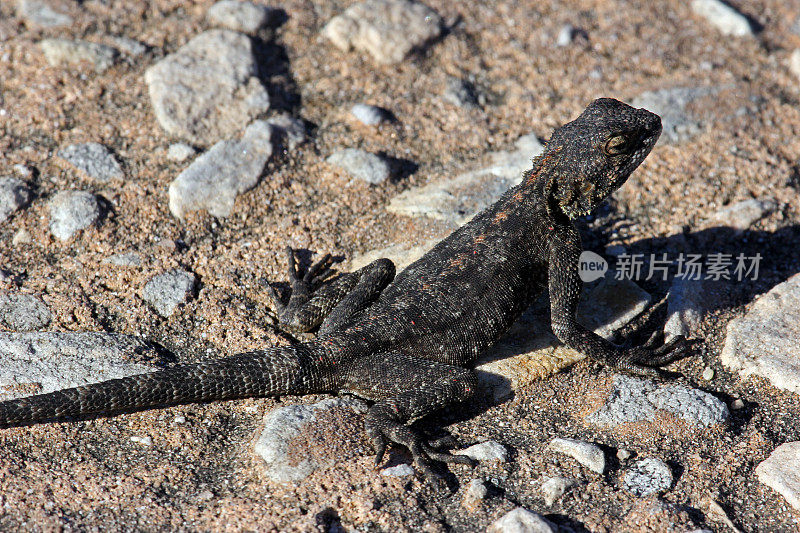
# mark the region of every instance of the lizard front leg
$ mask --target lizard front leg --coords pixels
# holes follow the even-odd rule
[[[407,424],[411,420],[419,418],[442,408],[468,399],[474,395],[477,385],[477,377],[473,370],[390,351],[355,359],[346,368],[343,390],[376,402],[368,411],[365,422],[365,428],[376,449],[376,465],[381,462],[388,444],[395,443],[407,447],[411,453],[417,468],[427,477],[433,479],[437,477],[430,465],[431,460],[449,463],[472,464],[472,460],[465,456],[437,452],[424,442]]]
[[[576,319],[576,312],[582,284],[578,272],[578,263],[581,250],[580,238],[576,229],[571,226],[555,227],[549,250],[548,282],[551,306],[551,322],[553,331],[560,341],[596,360],[616,368],[635,374],[657,377],[659,373],[655,367],[659,367],[684,357],[693,344],[682,336],[677,336],[665,344],[659,344],[659,337],[655,335],[642,346],[630,348],[615,345],[580,325]]]
[[[395,270],[394,264],[388,259],[379,259],[352,273],[345,273],[330,281],[323,282],[329,270],[331,258],[330,254],[325,255],[322,259],[315,263],[303,274],[298,271],[293,250],[287,246],[286,251],[289,268],[289,276],[291,287],[291,294],[288,303],[284,304],[274,288],[267,282],[267,286],[276,306],[280,323],[293,331],[307,332],[319,327],[319,333],[324,333],[338,328],[356,313],[369,305],[394,278]]]

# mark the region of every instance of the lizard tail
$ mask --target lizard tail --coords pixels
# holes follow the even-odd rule
[[[162,406],[259,396],[270,396],[284,394],[302,394],[313,392],[319,388],[307,371],[310,352],[304,344],[273,348],[269,350],[239,354],[214,361],[180,365],[152,373],[136,375],[23,398],[0,402],[0,428],[86,415],[110,415]]]

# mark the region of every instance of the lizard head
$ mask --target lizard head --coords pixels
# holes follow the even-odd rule
[[[644,109],[637,109],[613,99],[602,98],[594,101],[574,120],[557,129],[547,144],[544,152],[536,161],[539,165],[548,160],[553,164],[531,170],[541,179],[549,206],[556,207],[571,219],[588,214],[624,183],[650,152],[659,137],[662,128],[659,116]]]

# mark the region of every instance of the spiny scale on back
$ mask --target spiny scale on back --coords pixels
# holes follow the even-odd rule
[[[562,342],[605,364],[638,374],[657,375],[657,368],[682,356],[690,346],[682,337],[665,344],[656,336],[642,347],[626,348],[614,345],[576,323],[575,315],[581,284],[576,268],[582,245],[572,220],[588,213],[625,182],[652,149],[662,129],[658,115],[607,98],[594,101],[577,119],[557,129],[523,181],[396,276],[393,263],[383,258],[357,271],[323,283],[328,256],[303,274],[295,267],[293,251],[288,250],[292,296],[286,303],[272,290],[281,321],[295,329],[318,332],[312,341],[236,355],[211,362],[181,365],[165,370],[0,403],[0,428],[60,418],[112,414],[160,406],[254,396],[347,391],[374,402],[365,418],[365,429],[375,446],[379,463],[388,444],[395,443],[409,447],[419,471],[432,476],[430,461],[467,462],[466,457],[437,452],[424,443],[407,425],[409,421],[472,397],[478,382],[472,367],[480,352],[492,345],[544,289],[550,292],[552,329]]]

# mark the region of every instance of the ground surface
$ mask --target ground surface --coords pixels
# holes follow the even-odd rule
[[[279,5],[289,15],[274,37],[287,73],[273,89],[273,109],[292,112],[310,125],[311,142],[273,159],[258,186],[238,197],[232,217],[217,220],[200,211],[180,222],[168,212],[167,186],[186,165],[165,158],[171,140],[156,123],[143,79],[145,68],[208,27],[204,17],[211,1],[93,1],[50,4],[75,19],[71,27],[39,30],[17,17],[13,1],[0,3],[0,173],[13,176],[16,163],[32,168],[33,203],[0,226],[0,257],[7,287],[40,294],[53,313],[52,331],[108,331],[143,335],[186,361],[285,342],[270,330],[269,300],[260,279],[285,280],[282,247],[352,256],[395,243],[414,243],[445,234],[448,228],[434,221],[392,215],[383,207],[401,191],[462,172],[489,151],[509,148],[519,136],[533,131],[543,139],[597,96],[611,96],[628,101],[645,92],[671,86],[720,86],[722,93],[694,110],[702,119],[702,131],[688,142],[659,145],[599,217],[582,223],[587,245],[596,250],[618,243],[644,253],[661,252],[675,233],[697,231],[712,212],[737,201],[768,197],[782,206],[755,227],[768,254],[760,280],[736,291],[706,321],[700,354],[673,366],[692,383],[726,401],[742,398],[746,407],[733,413],[729,427],[690,438],[652,438],[606,433],[582,423],[582,405],[607,384],[613,373],[586,362],[520,391],[501,405],[479,402],[421,425],[435,427],[443,422],[465,445],[491,438],[513,451],[507,464],[452,468],[455,493],[437,491],[418,481],[377,475],[370,455],[356,456],[293,485],[266,480],[252,448],[263,413],[283,404],[320,400],[316,398],[257,399],[209,405],[193,405],[88,421],[0,431],[0,529],[241,530],[312,531],[338,524],[346,530],[477,531],[520,504],[576,531],[661,530],[640,499],[621,488],[619,463],[600,476],[543,450],[553,436],[572,437],[602,443],[612,458],[619,447],[672,464],[676,482],[661,498],[681,509],[685,524],[722,531],[727,529],[706,503],[714,498],[742,531],[789,531],[797,528],[798,512],[755,478],[754,467],[782,442],[800,440],[798,395],[776,389],[763,380],[742,381],[718,362],[728,320],[743,313],[751,299],[798,271],[800,92],[786,61],[800,40],[791,30],[800,4],[778,0],[739,2],[763,28],[755,37],[724,37],[680,1],[458,2],[427,0],[451,28],[436,42],[397,65],[379,66],[357,52],[341,53],[320,36],[322,25],[352,2],[285,0]],[[49,36],[100,40],[109,35],[130,37],[148,45],[148,51],[98,74],[90,67],[52,67],[35,43]],[[63,244],[48,232],[47,200],[60,189],[91,189],[111,206],[101,223]],[[66,144],[92,141],[108,145],[122,162],[126,179],[99,185],[77,176],[53,155]],[[179,265],[198,275],[200,291],[168,319],[159,316],[140,298],[143,285],[154,275]],[[342,147],[358,147],[406,161],[400,177],[376,186],[352,179],[323,162],[330,153]],[[442,97],[450,77],[469,79],[486,98],[482,106],[460,109]],[[582,485],[547,509],[538,491],[543,476],[557,473],[582,479]],[[348,113],[356,101],[390,109],[397,121],[374,128],[360,125]],[[461,507],[462,489],[475,477],[492,484],[488,499],[474,512]],[[121,268],[101,262],[110,254],[138,250],[145,261],[140,268]],[[565,22],[586,31],[566,47],[554,45]],[[11,243],[21,228],[31,233],[30,243]],[[669,287],[644,283],[649,293],[664,294]],[[131,441],[130,436],[152,437],[152,447]],[[716,371],[712,381],[699,378],[708,365]]]

